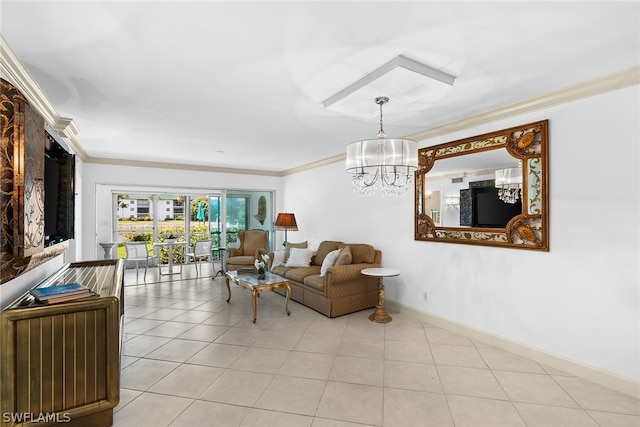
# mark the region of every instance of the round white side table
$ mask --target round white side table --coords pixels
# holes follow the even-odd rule
[[[384,307],[384,297],[385,293],[382,278],[379,282],[378,289],[379,299],[375,311],[369,316],[369,320],[379,323],[387,323],[392,321],[392,317],[388,315]],[[397,276],[400,274],[400,270],[389,268],[368,268],[361,271],[362,274],[369,276],[380,277],[380,278]]]

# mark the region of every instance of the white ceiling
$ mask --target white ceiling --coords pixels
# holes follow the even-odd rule
[[[90,159],[104,158],[271,171],[283,171],[340,155],[351,141],[375,137],[379,127],[378,106],[372,101],[376,95],[392,98],[384,108],[384,129],[390,137],[405,136],[460,119],[507,106],[640,65],[640,5],[639,1],[495,2],[472,1],[355,2],[136,1],[0,1],[1,34],[61,116],[73,119],[79,130],[77,140]],[[377,89],[364,91],[371,99],[366,111],[339,112],[323,106],[322,102],[400,54],[457,77],[450,90],[430,92],[418,87],[398,93],[375,93]],[[391,78],[403,80],[403,72]]]

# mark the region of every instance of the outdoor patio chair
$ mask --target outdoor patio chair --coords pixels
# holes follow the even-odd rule
[[[195,241],[193,252],[191,252],[186,254],[187,259],[191,262],[192,261],[196,262],[196,275],[198,275],[198,266],[200,269],[200,274],[202,269],[201,262],[204,260],[211,263],[213,270],[215,271],[213,262],[212,245],[213,241],[209,239]]]
[[[144,266],[145,270],[143,278],[146,282],[146,275],[149,264],[149,261],[155,260],[157,256],[149,254],[149,250],[147,246],[146,242],[126,242],[124,243],[126,255],[125,260],[135,262],[136,266],[136,281],[139,276],[139,262]]]

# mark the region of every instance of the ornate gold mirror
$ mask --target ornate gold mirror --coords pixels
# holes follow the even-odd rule
[[[418,155],[419,164],[415,181],[415,240],[507,247],[545,251],[549,250],[548,231],[548,121],[547,120],[420,149]]]

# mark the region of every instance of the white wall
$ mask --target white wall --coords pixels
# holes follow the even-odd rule
[[[363,198],[353,193],[342,162],[285,177],[283,204],[296,215],[299,231],[288,236],[293,243],[308,238],[334,239],[349,242],[368,242],[381,249],[383,266],[400,268],[400,277],[386,279],[386,297],[401,304],[502,337],[506,339],[636,381],[640,380],[639,213],[639,90],[637,86],[541,111],[495,122],[419,143],[423,147],[549,118],[550,252],[543,252],[417,241],[413,240],[413,195],[396,198]],[[423,290],[428,292],[429,300],[423,301]]]

